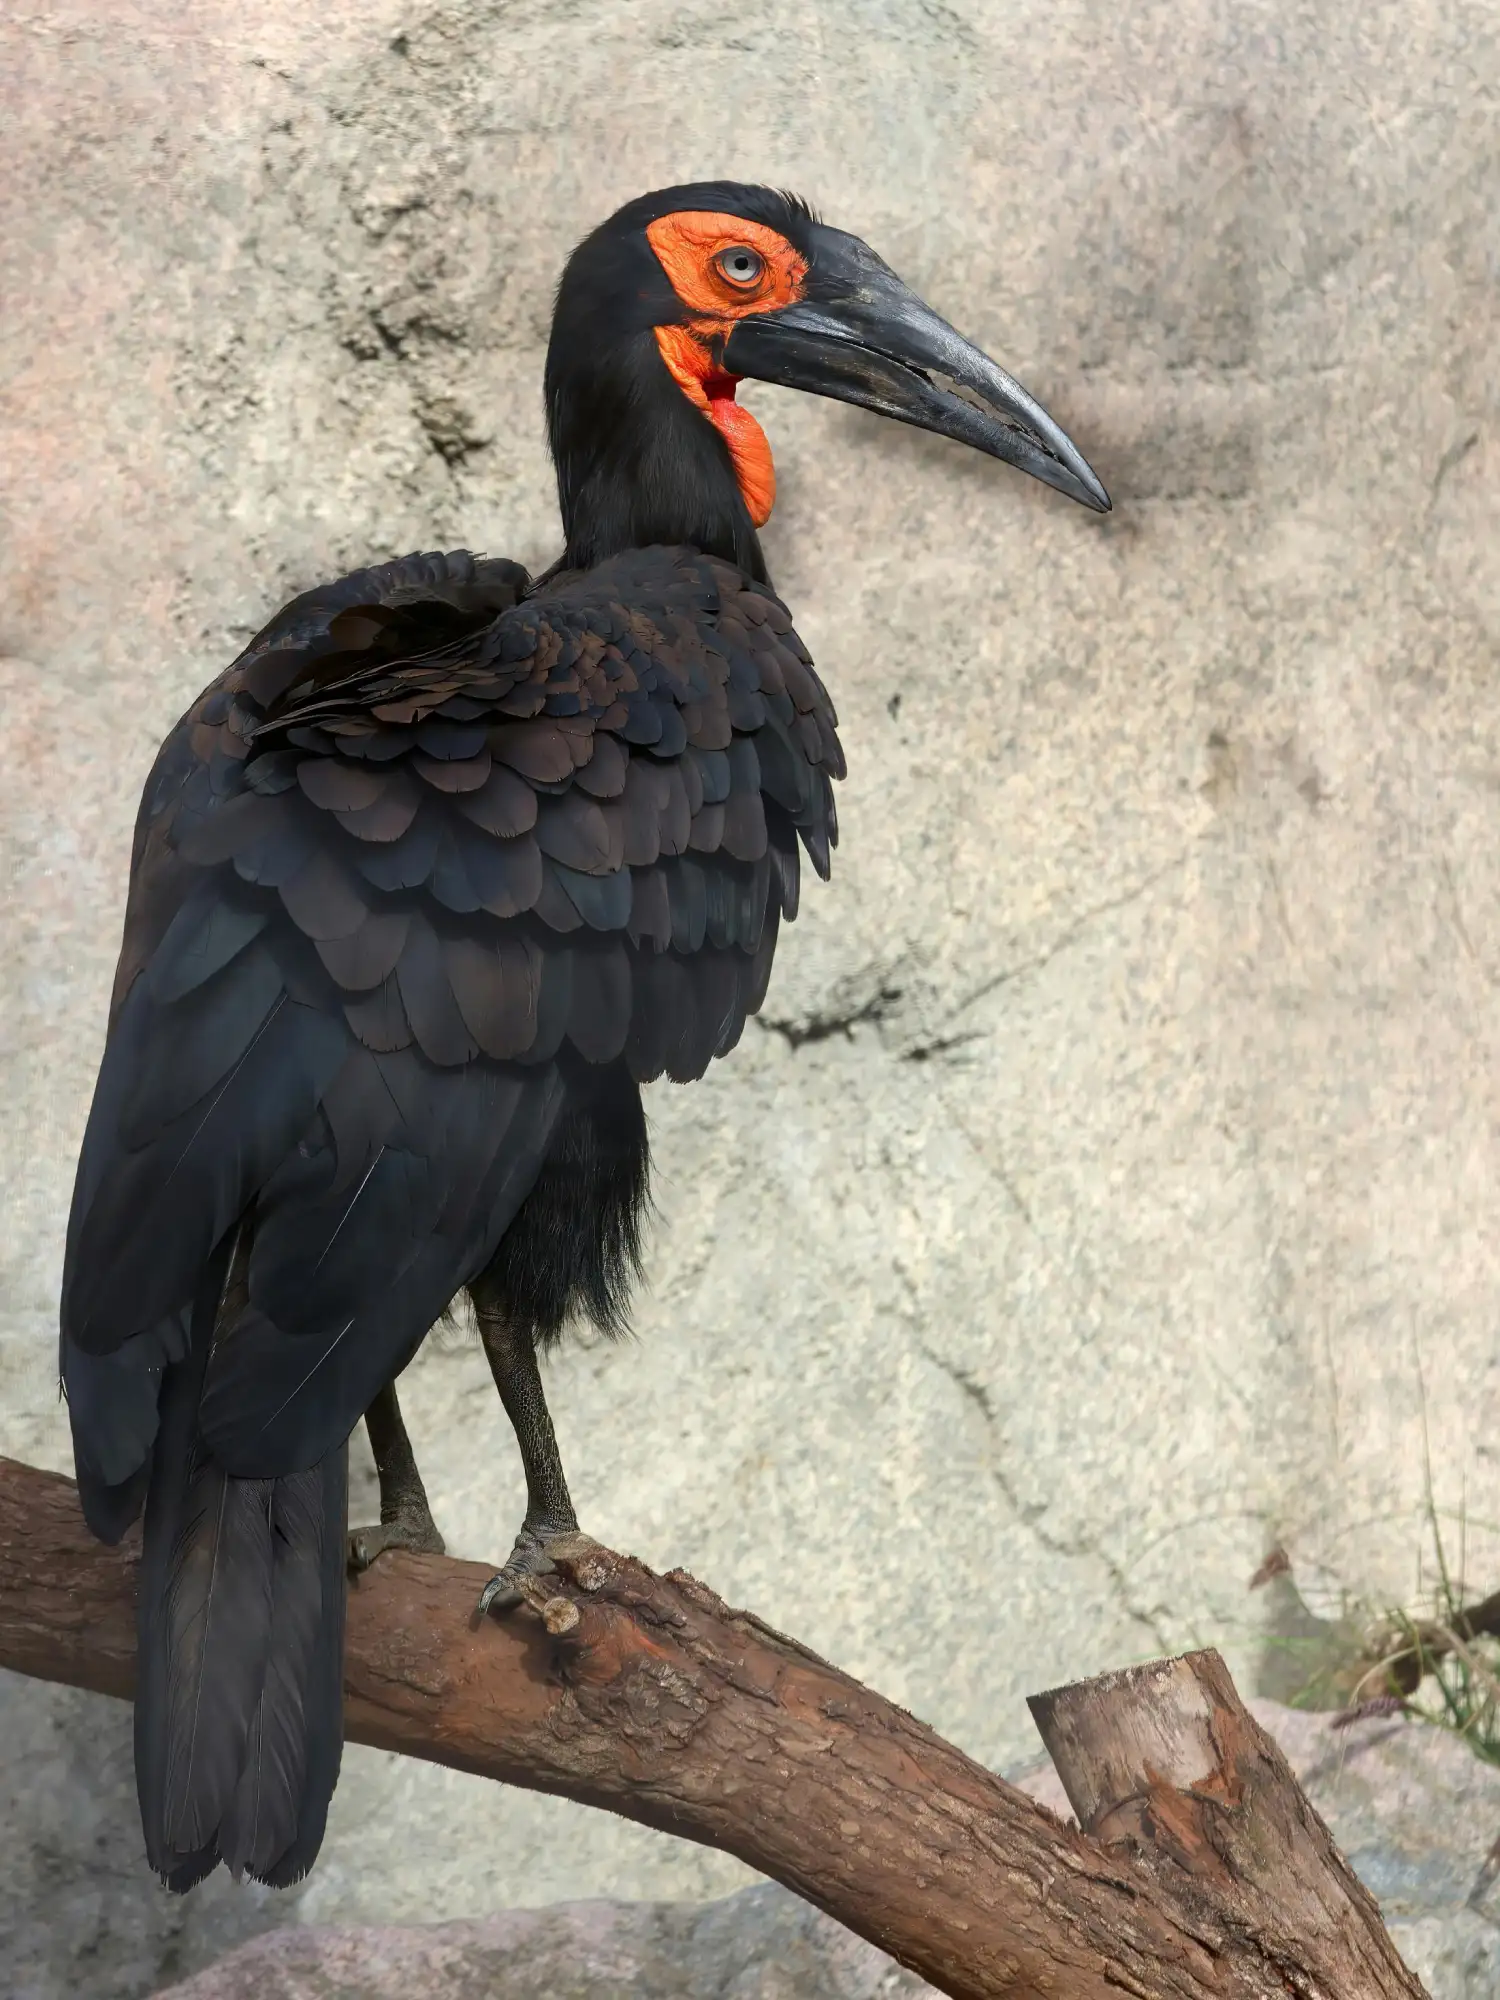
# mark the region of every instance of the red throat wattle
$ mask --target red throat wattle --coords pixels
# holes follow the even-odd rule
[[[739,379],[726,373],[714,359],[717,346],[740,318],[784,307],[802,296],[808,268],[801,254],[776,230],[741,217],[711,212],[679,211],[648,224],[646,235],[687,315],[684,321],[654,329],[663,360],[683,393],[714,423],[729,450],[741,494],[754,527],[760,528],[770,516],[775,498],[775,475],[769,443],[758,421],[734,400]],[[749,276],[734,276],[723,260],[737,252],[748,253]]]
[[[681,390],[714,423],[728,447],[742,497],[754,526],[759,530],[771,514],[775,498],[775,472],[769,441],[755,417],[735,401],[739,378],[727,374],[714,363],[705,330],[681,325],[656,328],[657,343],[667,366]]]

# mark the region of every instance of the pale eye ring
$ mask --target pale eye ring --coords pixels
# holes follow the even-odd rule
[[[714,260],[719,273],[731,284],[738,288],[748,289],[759,282],[765,270],[765,261],[751,246],[740,244],[719,251]]]

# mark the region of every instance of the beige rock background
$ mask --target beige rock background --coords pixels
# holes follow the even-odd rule
[[[1020,375],[1080,439],[1117,500],[1105,524],[960,448],[773,390],[753,394],[779,455],[772,570],[840,704],[851,765],[837,873],[785,941],[766,1019],[704,1086],[653,1091],[660,1213],[636,1346],[574,1348],[553,1371],[555,1414],[586,1523],[655,1563],[681,1562],[876,1683],[993,1764],[1031,1754],[1023,1692],[1190,1641],[1221,1643],[1247,1684],[1281,1656],[1247,1577],[1283,1540],[1322,1609],[1417,1588],[1428,1441],[1439,1507],[1466,1513],[1475,1582],[1497,1582],[1500,1467],[1495,1053],[1500,969],[1500,431],[1500,18],[1486,0],[1334,8],[1289,0],[820,0],[508,0],[287,1],[19,0],[0,25],[0,596],[5,1230],[0,1245],[0,1450],[65,1464],[51,1348],[65,1206],[101,1034],[135,797],[158,736],[278,601],[322,576],[410,546],[474,545],[540,564],[556,549],[538,389],[551,286],[569,243],[633,191],[711,171],[799,187]],[[140,1995],[267,1922],[464,1918],[563,1896],[717,1894],[745,1871],[582,1810],[353,1751],[320,1867],[300,1897],[213,1890],[171,1906],[140,1879],[123,1711],[12,1681],[3,1687],[0,1953],[34,1995]],[[451,1548],[478,1557],[507,1547],[521,1494],[511,1441],[476,1350],[432,1342],[408,1379],[411,1423]]]

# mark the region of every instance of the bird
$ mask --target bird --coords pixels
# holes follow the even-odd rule
[[[76,1169],[60,1301],[60,1364],[83,1516],[111,1544],[143,1513],[134,1755],[146,1859],[171,1890],[186,1891],[217,1867],[278,1887],[300,1880],[318,1855],[342,1754],[342,1642],[348,1578],[392,1548],[442,1552],[394,1384],[434,1324],[466,1293],[526,1474],[525,1519],[479,1608],[503,1617],[577,1526],[538,1363],[573,1323],[621,1332],[641,1262],[650,1168],[642,1085],[699,1079],[763,1004],[780,926],[798,912],[801,851],[825,879],[837,833],[832,783],[846,771],[832,702],[770,581],[760,537],[776,493],[770,442],[735,392],[746,378],[837,399],[977,448],[1102,514],[1110,499],[1073,441],[1021,385],[924,303],[867,244],[773,188],[712,180],[655,191],[623,206],[572,250],[557,290],[543,384],[564,548],[546,573],[466,551],[412,553],[308,590],[278,612],[167,735],[143,788],[104,1053]],[[347,1449],[363,1418],[380,1480],[380,1523],[348,1530]]]

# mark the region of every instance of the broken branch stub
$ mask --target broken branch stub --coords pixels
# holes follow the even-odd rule
[[[1246,1710],[1218,1653],[1206,1650],[1113,1673],[1034,1697],[1028,1704],[1083,1831],[1111,1847],[1126,1849],[1178,1907],[1200,1906],[1205,1923],[1253,1935],[1267,1963],[1282,1970],[1288,1992],[1314,2000],[1419,2000],[1425,1991],[1396,1955],[1373,1899],[1345,1862],[1277,1747]]]

